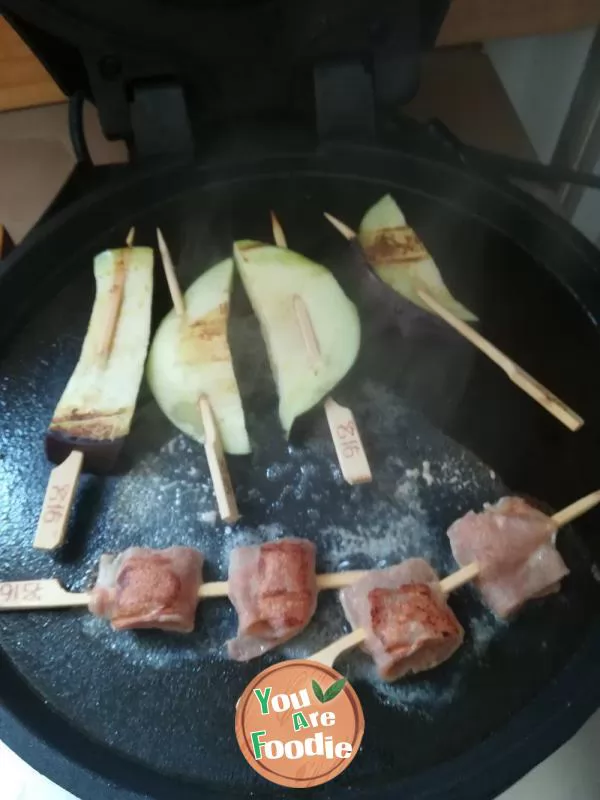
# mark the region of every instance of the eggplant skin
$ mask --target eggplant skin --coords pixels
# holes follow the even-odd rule
[[[61,430],[48,429],[45,439],[45,452],[49,461],[56,464],[60,464],[75,450],[84,453],[83,470],[88,473],[102,475],[113,471],[117,462],[122,447],[126,437],[120,436],[110,439],[94,439],[68,434]]]
[[[428,312],[411,302],[395,290],[378,275],[369,262],[360,242],[356,238],[347,243],[344,267],[340,272],[345,276],[348,292],[356,301],[361,313],[361,323],[365,331],[371,335],[380,335],[383,330],[390,328],[397,328],[404,338],[439,337],[447,338],[451,330],[439,317]]]
[[[115,466],[124,440],[128,433],[132,413],[131,409],[121,408],[105,413],[98,411],[83,412],[73,407],[66,416],[54,417],[47,431],[45,443],[46,455],[51,462],[59,464],[74,450],[80,451],[84,454],[83,469],[87,472],[102,474],[108,472]]]

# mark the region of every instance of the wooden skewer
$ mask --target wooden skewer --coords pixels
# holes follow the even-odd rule
[[[354,583],[367,574],[368,570],[349,570],[336,573],[325,573],[317,576],[316,581],[318,591],[344,588]]]
[[[344,635],[310,657],[310,659],[331,667],[341,654],[365,641],[367,632],[362,628],[357,628],[348,634]],[[600,503],[600,491],[596,491],[577,501],[555,514],[552,518],[558,527],[562,527],[585,513],[592,508]],[[478,577],[481,571],[479,564],[473,562],[440,581],[440,587],[446,595]]]
[[[62,588],[56,579],[44,579],[44,580],[0,582],[0,610],[44,609],[83,606],[88,604],[90,597],[89,593],[71,593]],[[600,490],[591,493],[556,513],[552,518],[559,528],[573,521],[600,503]],[[351,585],[366,575],[369,570],[359,570],[317,575],[316,581],[318,590],[339,589]],[[441,580],[440,585],[443,592],[448,594],[479,576],[480,569],[478,564],[472,563]],[[318,661],[325,652],[338,654],[364,640],[364,633],[363,629],[358,629],[333,643],[310,658]],[[202,584],[198,594],[199,599],[215,598],[228,596],[229,586],[227,580]]]
[[[45,579],[41,580],[0,582],[0,611],[46,609],[88,606],[90,598],[90,593],[75,593],[65,590],[56,579]],[[365,575],[365,571],[347,571],[338,573],[329,573],[317,576],[317,586],[319,590],[338,589],[349,585]],[[227,597],[229,592],[229,585],[227,581],[217,581],[202,584],[198,593],[199,600]]]
[[[52,550],[63,544],[66,536],[67,526],[84,459],[84,453],[78,450],[73,450],[65,460],[51,471],[40,515],[38,521],[33,547],[37,549]]]
[[[203,584],[199,590],[199,599],[204,599],[226,597],[228,596],[229,588],[228,581],[217,581]]]
[[[600,503],[600,490],[591,493],[576,501],[553,515],[552,518],[558,528],[563,527],[586,513]]]
[[[330,223],[335,228],[341,233],[341,235],[349,241],[351,241],[357,237],[356,232],[340,220],[328,213],[324,211],[324,216]]]
[[[293,303],[294,313],[299,326],[307,353],[312,366],[318,365],[321,360],[321,353],[319,343],[315,333],[309,313],[303,298],[299,295],[293,295]]]
[[[559,398],[468,324],[449,311],[441,304],[426,290],[418,290],[418,294],[431,310],[476,347],[505,372],[511,381],[536,401],[571,431],[578,431],[584,423],[584,419]],[[326,218],[344,237],[350,241],[356,238],[356,233],[344,223],[327,213],[323,213]]]
[[[89,593],[73,593],[64,589],[56,579],[46,579],[42,580],[0,582],[0,610],[4,611],[15,610],[38,610],[88,606],[90,597]]]
[[[131,248],[133,245],[134,240],[135,236],[135,227],[132,226],[129,231],[126,237],[126,245]]]
[[[285,234],[281,225],[275,212],[271,211],[270,214],[273,236],[275,243],[278,247],[286,249],[287,247],[287,242]]]
[[[185,304],[182,292],[178,282],[172,260],[161,230],[157,227],[157,237],[159,249],[162,259],[164,271],[174,308],[177,316],[181,317],[185,316]]]
[[[113,347],[114,339],[122,305],[126,278],[126,271],[125,256],[122,256],[117,263],[110,292],[110,304],[107,311],[107,320],[102,340],[98,352],[99,359],[105,366]],[[133,245],[135,233],[135,229],[133,226],[129,231],[126,238],[126,244],[127,248],[131,249]]]
[[[220,516],[225,522],[232,523],[239,519],[239,512],[229,473],[225,459],[225,455],[220,436],[218,432],[210,403],[206,395],[201,395],[199,403],[205,435],[205,450]]]
[[[353,414],[350,408],[337,403],[333,398],[328,397],[325,402],[324,407],[334,446],[342,474],[347,483],[353,485],[372,482],[372,474],[366,453],[363,446],[361,436]]]
[[[75,593],[65,590],[56,579],[44,579],[40,580],[0,582],[0,611],[46,609],[88,606],[90,598],[90,593]],[[352,584],[365,575],[367,571],[346,571],[338,573],[328,573],[317,576],[316,582],[318,590],[339,589]],[[202,584],[198,593],[199,600],[227,597],[229,593],[229,586],[228,581],[216,581]]]
[[[367,634],[363,628],[358,628],[341,637],[308,658],[308,660],[312,660],[332,667],[340,655],[364,642]]]
[[[446,595],[460,588],[467,583],[477,578],[480,573],[480,567],[478,563],[471,563],[453,573],[440,581],[440,587]]]
[[[434,312],[476,347],[505,372],[509,379],[573,432],[579,430],[584,423],[584,419],[568,406],[553,393],[534,378],[467,323],[457,317],[441,305],[434,297],[424,290],[419,290],[418,294]]]
[[[325,573],[317,576],[316,580],[317,587],[318,591],[339,589],[350,585],[366,575],[368,571],[362,570],[351,571],[349,570],[336,573]],[[200,588],[198,596],[202,599],[221,597],[227,597],[229,592],[229,586],[227,581],[204,583]]]
[[[347,483],[353,485],[372,481],[372,475],[357,424],[351,409],[338,403],[329,396],[324,403],[324,408],[337,457],[343,476]],[[305,303],[301,297],[294,296],[294,309],[310,358],[313,362],[320,358],[320,351],[317,339]]]
[[[112,286],[110,289],[110,302],[106,313],[107,318],[103,336],[98,351],[99,362],[105,367],[113,348],[114,339],[122,305],[127,272],[125,262],[126,255],[121,255],[116,263]]]
[[[84,456],[83,451],[73,450],[65,460],[51,471],[33,543],[34,549],[53,550],[62,545],[66,537],[68,522],[83,464]],[[120,259],[116,267],[111,290],[111,299],[107,314],[107,320],[103,338],[98,350],[99,363],[105,366],[113,346],[116,329],[122,305],[126,275],[124,259]],[[131,228],[126,239],[128,248],[133,246],[134,228]]]
[[[372,482],[372,474],[355,418],[351,409],[340,404],[328,396],[324,403],[324,407],[337,458],[344,478],[349,485]],[[309,312],[302,297],[294,294],[293,301],[294,310],[310,361],[313,366],[319,363],[321,359],[320,347]],[[281,225],[275,213],[270,211],[274,241],[278,247],[287,248],[287,241]]]
[[[220,517],[226,522],[232,523],[239,519],[239,513],[220,435],[215,420],[213,411],[208,397],[203,394],[198,399],[198,406],[201,414],[205,435],[204,445]],[[178,282],[174,265],[167,246],[161,231],[157,227],[157,237],[166,277],[176,315],[182,319],[186,317],[185,301]]]

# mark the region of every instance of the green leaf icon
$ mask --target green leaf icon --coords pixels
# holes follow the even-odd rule
[[[312,682],[312,688],[316,698],[322,703],[325,702],[324,695],[323,691],[317,681],[313,679]]]
[[[337,680],[328,687],[324,694],[324,698],[322,702],[327,702],[334,699],[342,690],[346,682],[346,678],[342,678]]]

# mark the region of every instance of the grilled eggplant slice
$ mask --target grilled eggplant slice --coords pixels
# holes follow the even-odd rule
[[[159,406],[172,423],[184,433],[200,443],[204,443],[204,430],[199,403],[200,395],[205,394],[210,402],[225,451],[231,454],[248,454],[251,448],[246,428],[242,403],[233,367],[227,334],[234,261],[230,258],[210,268],[191,285],[185,295],[185,316],[179,317],[172,310],[161,323],[151,346],[148,362],[147,376],[150,387]]]
[[[324,267],[290,250],[251,241],[242,241],[235,244],[235,258],[247,294],[260,323],[279,397],[279,418],[285,433],[289,435],[294,419],[320,402],[350,370],[358,354],[360,346],[360,324],[357,309],[345,294],[331,273]],[[308,347],[298,317],[298,300],[300,300],[311,323],[318,345],[318,358]]]
[[[145,246],[104,251],[95,258],[96,295],[88,328],[79,360],[56,408],[46,436],[46,454],[50,461],[60,464],[74,449],[84,453],[83,469],[89,472],[104,473],[113,469],[123,442],[130,429],[142,377],[150,335],[153,276],[153,250]]]
[[[397,292],[413,303],[430,312],[431,310],[418,294],[418,290],[426,290],[442,305],[449,311],[464,321],[476,321],[477,317],[468,309],[454,298],[447,288],[435,263],[415,232],[407,224],[403,214],[391,195],[386,195],[368,211],[361,222],[358,237],[367,259],[380,277]]]

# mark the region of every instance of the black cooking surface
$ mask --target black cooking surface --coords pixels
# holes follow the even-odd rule
[[[8,345],[0,367],[0,579],[58,576],[72,590],[87,588],[101,553],[131,546],[194,545],[206,553],[205,580],[224,579],[232,546],[290,535],[306,536],[317,543],[319,569],[374,567],[421,554],[443,574],[454,570],[444,531],[458,515],[513,490],[559,508],[596,487],[600,342],[594,321],[556,276],[561,273],[575,293],[582,292],[592,314],[600,309],[594,253],[560,227],[527,216],[517,200],[450,170],[409,159],[371,156],[363,178],[357,161],[270,162],[211,170],[163,171],[134,183],[106,202],[91,203],[49,230],[47,243],[33,243],[25,254],[41,292],[31,298],[36,310]],[[481,330],[583,415],[587,425],[576,435],[566,430],[451,331],[407,339],[391,330],[364,341],[358,364],[333,396],[353,406],[375,474],[373,484],[351,488],[341,479],[321,412],[312,412],[298,426],[291,445],[283,441],[277,425],[275,396],[260,337],[239,287],[230,331],[255,453],[229,461],[243,519],[233,527],[212,523],[213,502],[203,450],[180,434],[160,415],[145,386],[118,477],[82,479],[66,548],[53,556],[30,549],[48,473],[41,442],[54,406],[77,359],[93,299],[92,258],[101,249],[120,245],[129,226],[136,224],[139,244],[153,244],[152,227],[161,224],[186,284],[228,252],[233,238],[269,238],[268,211],[276,209],[291,246],[340,272],[348,255],[320,213],[326,209],[356,227],[365,209],[390,190],[431,251],[453,292],[482,318]],[[31,689],[30,714],[39,695],[92,744],[101,742],[130,763],[131,785],[159,795],[162,777],[177,776],[225,796],[282,795],[248,768],[234,741],[234,704],[250,677],[278,658],[308,655],[347,629],[333,594],[323,595],[309,630],[286,647],[246,666],[226,661],[223,644],[235,632],[235,613],[224,599],[202,604],[195,633],[185,638],[154,632],[119,634],[82,611],[0,615],[0,647]],[[408,778],[423,780],[432,768],[475,754],[480,743],[525,719],[525,710],[540,693],[557,690],[564,672],[598,629],[598,589],[591,575],[597,512],[560,534],[559,546],[572,571],[561,594],[526,608],[514,623],[499,623],[482,607],[472,589],[463,589],[450,600],[466,631],[465,647],[442,668],[389,687],[378,681],[366,657],[356,652],[337,665],[354,683],[365,710],[366,732],[361,752],[344,775],[314,795],[331,796],[342,787],[412,790]],[[157,269],[156,319],[169,308],[165,282]],[[438,783],[429,796],[450,796]]]

